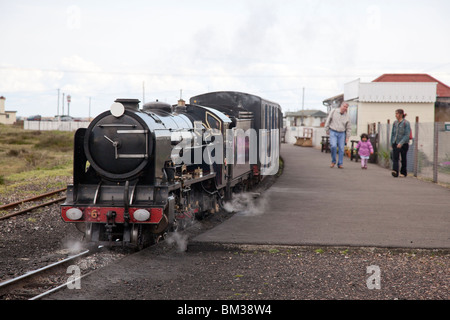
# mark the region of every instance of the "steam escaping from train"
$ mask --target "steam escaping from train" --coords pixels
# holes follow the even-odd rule
[[[249,216],[255,216],[260,215],[264,213],[264,209],[267,205],[267,198],[263,196],[261,197],[259,193],[255,193],[247,192],[249,193],[233,194],[232,200],[225,203],[224,205],[224,209],[229,212],[234,212],[240,215]]]
[[[80,252],[83,248],[83,243],[77,240],[70,240],[70,239],[65,241],[64,246],[69,252],[70,254],[74,254]]]
[[[166,241],[169,245],[176,244],[177,250],[180,252],[185,252],[187,248],[188,240],[188,236],[179,232],[172,232],[174,233],[170,233],[166,239]]]

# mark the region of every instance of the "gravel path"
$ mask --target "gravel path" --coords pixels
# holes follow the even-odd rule
[[[180,240],[185,240],[189,236],[185,233],[177,236],[175,241],[169,241],[125,258],[96,272],[83,282],[81,290],[65,290],[54,295],[48,299],[117,300],[315,300],[331,299],[346,300],[448,300],[450,296],[450,254],[444,251],[432,250],[410,250],[367,248],[326,248],[253,246],[237,245],[212,247],[208,246],[188,246],[186,251],[180,251]]]

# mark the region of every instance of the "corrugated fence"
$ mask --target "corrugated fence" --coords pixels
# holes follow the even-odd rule
[[[24,120],[24,129],[26,130],[49,131],[53,130],[58,131],[75,131],[79,128],[87,128],[90,122],[72,121],[32,121]]]

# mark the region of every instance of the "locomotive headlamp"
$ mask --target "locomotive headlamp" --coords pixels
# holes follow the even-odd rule
[[[81,210],[77,208],[70,208],[66,213],[67,218],[71,220],[79,220],[82,216],[83,214]]]
[[[134,212],[133,216],[135,220],[143,222],[143,221],[147,221],[150,217],[150,212],[147,210],[143,209],[139,209]]]
[[[112,104],[110,110],[112,115],[118,118],[119,117],[120,117],[124,114],[125,110],[125,108],[122,103],[116,102]]]

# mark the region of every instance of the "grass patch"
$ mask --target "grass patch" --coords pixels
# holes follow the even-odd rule
[[[40,149],[46,150],[65,153],[73,150],[73,133],[67,134],[67,132],[51,131],[50,134],[44,134],[38,141],[34,146],[35,149],[42,150]]]
[[[47,185],[49,190],[54,181],[62,181],[54,183],[61,184],[54,187],[60,188],[65,187],[65,183],[73,174],[73,142],[74,132],[44,131],[29,131],[15,126],[5,125],[0,125],[0,192],[6,192],[10,193],[20,189],[25,185],[29,183]]]

